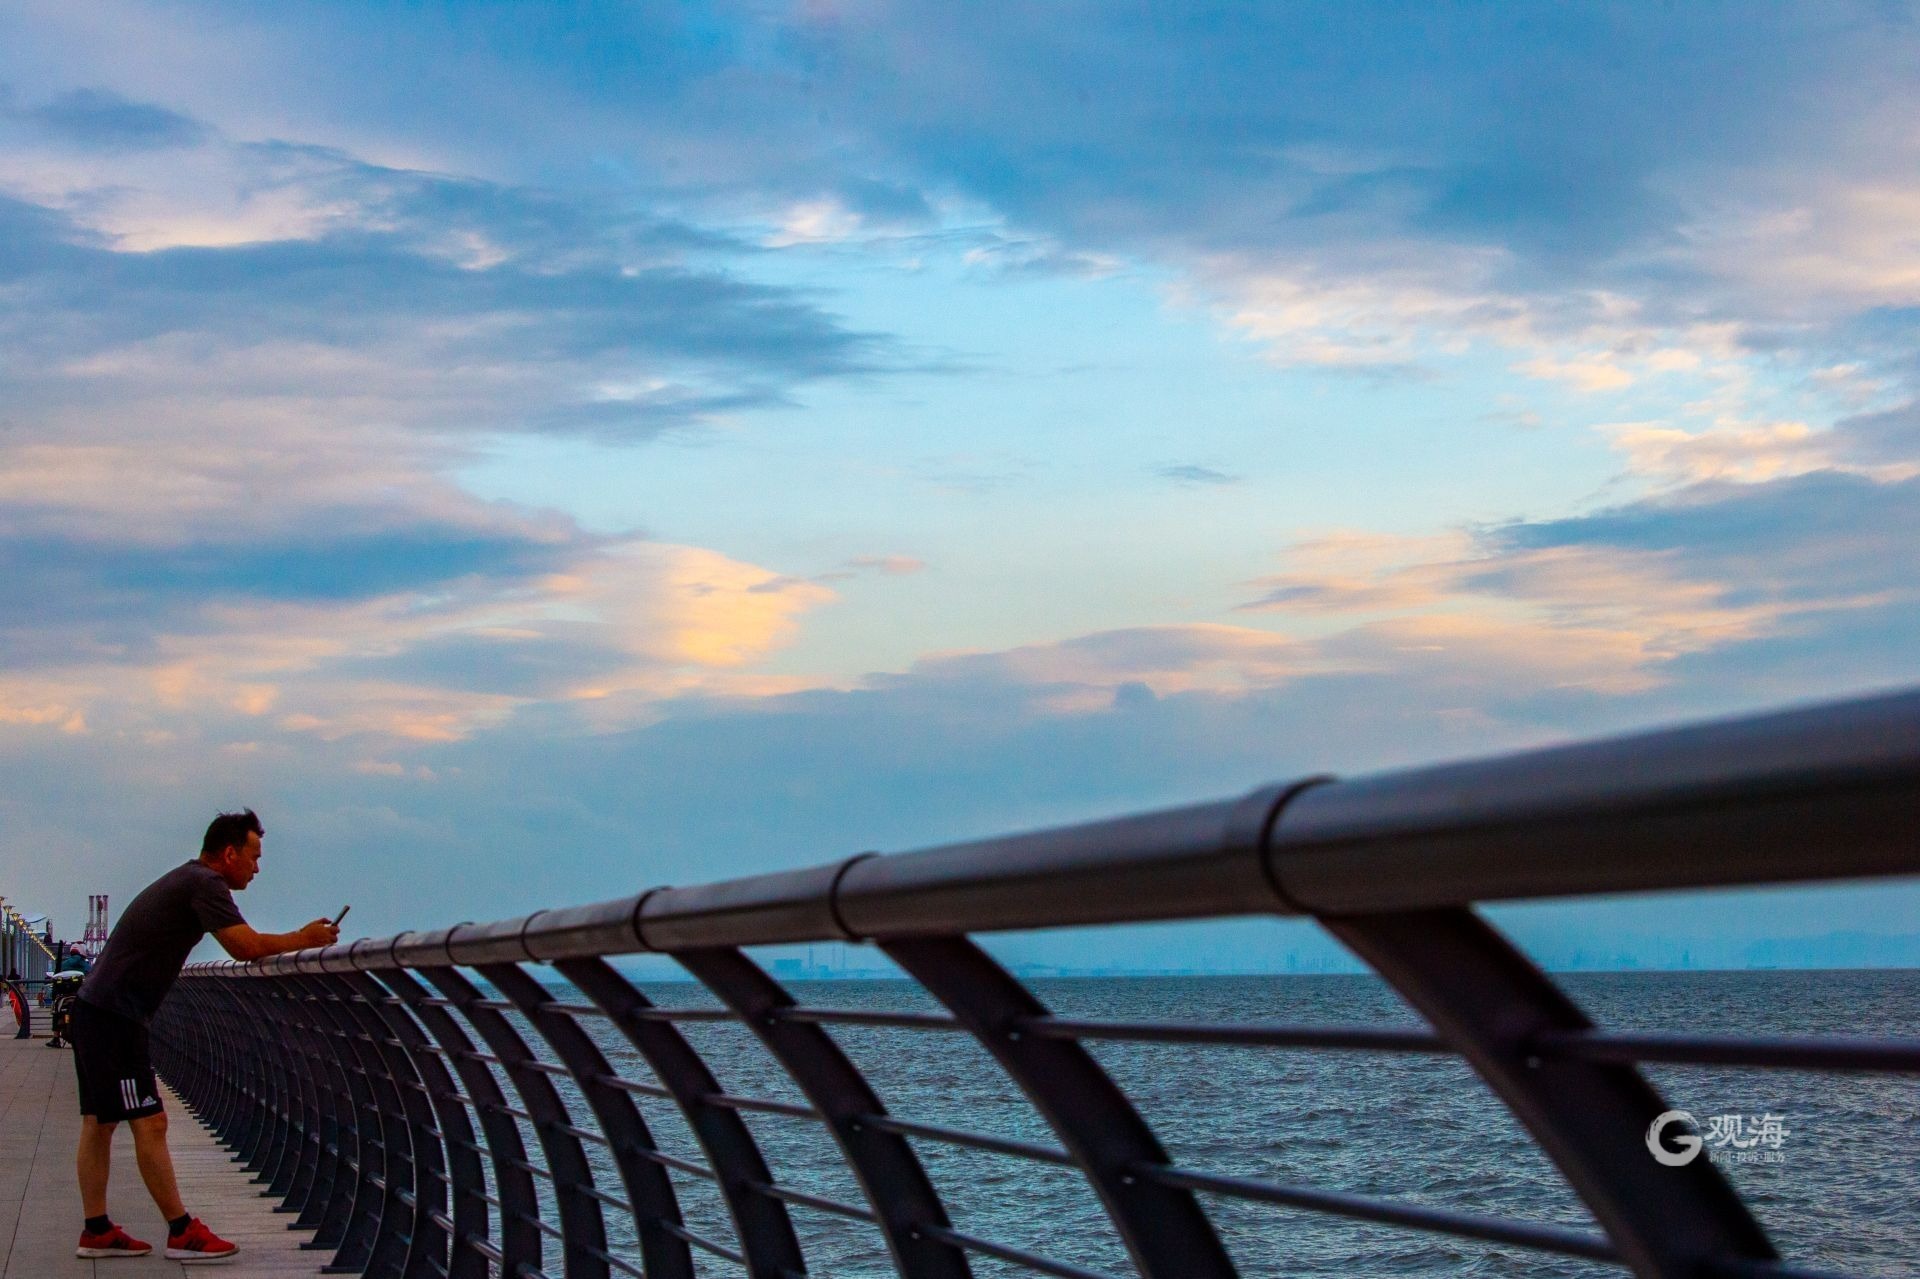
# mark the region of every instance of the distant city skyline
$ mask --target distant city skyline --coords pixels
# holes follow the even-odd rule
[[[241,904],[262,925],[290,926],[354,902],[353,927],[375,935],[1229,795],[1306,773],[1356,774],[1920,683],[1920,26],[1910,5],[938,5],[919,0],[409,6],[24,0],[0,17],[0,892],[77,929],[90,892],[129,897],[188,854],[215,810],[253,806],[267,825],[263,874]],[[1597,906],[1563,929],[1569,955],[1817,963],[1912,951],[1920,884]],[[1261,965],[1288,951],[1235,924],[1194,943],[1146,933],[1140,967]],[[1019,963],[1100,968],[1118,962],[1090,937],[1080,958],[1019,940]]]

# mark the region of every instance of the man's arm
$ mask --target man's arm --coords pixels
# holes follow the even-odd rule
[[[214,937],[232,958],[243,961],[252,961],[284,953],[332,944],[338,937],[338,930],[329,920],[319,919],[294,932],[263,935],[244,922],[215,931]]]

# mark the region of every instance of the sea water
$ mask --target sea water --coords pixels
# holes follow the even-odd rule
[[[1472,1072],[1451,1056],[1095,1042],[1088,1047],[1136,1105],[1178,1166],[1598,1232],[1596,1225],[1557,1170]],[[1920,1274],[1920,1084],[1911,1076],[1653,1065],[1645,1070],[1672,1108],[1687,1110],[1714,1140],[1706,1153],[1737,1188],[1784,1257],[1801,1264],[1887,1278]],[[1920,1029],[1920,971],[1570,974],[1559,979],[1596,1022],[1608,1028],[1754,1034],[1913,1034]],[[1201,1199],[1243,1276],[1618,1276],[1620,1267],[1203,1194]],[[1034,979],[1030,988],[1056,1014],[1089,1018],[1421,1027],[1387,987],[1369,976],[1290,976]],[[957,1229],[1113,1276],[1137,1273],[1096,1198],[1074,1170],[916,1139],[914,1144]],[[963,1034],[835,1026],[831,1032],[894,1115],[1055,1146],[1058,1140],[984,1051]],[[745,1116],[780,1184],[859,1205],[864,1196],[817,1121],[748,1112]],[[812,1274],[857,1279],[895,1274],[876,1226],[796,1206],[792,1214]],[[805,1100],[749,1032],[736,1024],[684,1024],[727,1093],[800,1103]],[[906,981],[795,983],[796,997],[812,1007],[931,1011],[931,1000]],[[687,1226],[734,1246],[730,1221],[712,1182],[672,1173]],[[704,1159],[670,1102],[637,1098],[655,1144],[668,1155]],[[621,1075],[652,1082],[644,1062],[602,1019],[581,1018]],[[644,987],[661,1007],[712,1006],[703,989],[683,982]],[[611,1243],[637,1261],[633,1231],[624,1214],[609,1213]],[[1032,1274],[1020,1266],[976,1256],[973,1271],[982,1277]],[[589,1146],[599,1177],[622,1194],[604,1147]],[[739,1266],[697,1252],[701,1274],[740,1274]],[[582,1126],[592,1123],[569,1080],[561,1091]]]

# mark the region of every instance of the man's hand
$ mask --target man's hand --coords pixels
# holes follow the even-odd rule
[[[321,947],[333,944],[339,939],[339,928],[330,920],[324,918],[314,920],[299,930],[299,935],[304,938],[303,947]]]

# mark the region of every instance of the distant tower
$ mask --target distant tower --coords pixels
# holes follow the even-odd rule
[[[108,935],[108,896],[103,894],[89,896],[89,915],[82,943],[89,955],[97,958],[104,946]]]

